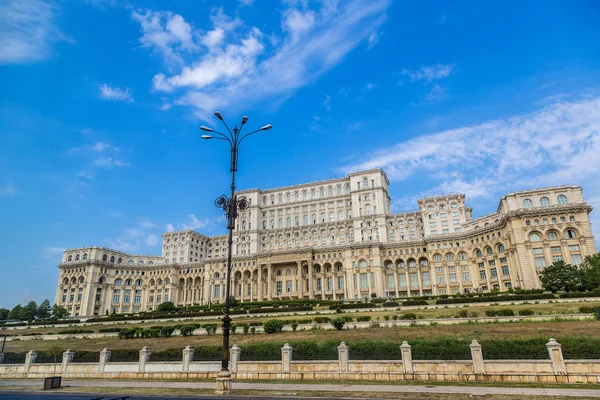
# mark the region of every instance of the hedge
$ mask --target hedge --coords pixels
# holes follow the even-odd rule
[[[94,331],[93,330],[85,329],[66,329],[68,330],[63,330],[58,332],[58,334],[83,334],[94,333]]]
[[[437,305],[446,304],[474,303],[481,302],[490,302],[513,301],[529,300],[550,299],[555,299],[554,295],[549,293],[543,294],[527,294],[490,296],[465,298],[463,297],[459,298],[455,298],[441,299],[436,301]]]
[[[408,300],[402,302],[402,306],[414,306],[429,305],[429,303],[425,300]]]
[[[497,316],[514,316],[514,314],[513,310],[509,309],[502,309],[498,310],[486,310],[485,312],[486,316],[490,317]]]
[[[297,307],[277,308],[270,308],[272,309],[264,308],[251,309],[248,311],[250,314],[267,313],[280,313],[291,312],[308,311],[312,311],[314,307],[310,306],[305,306],[301,307]]]
[[[62,320],[52,319],[49,319],[45,320],[41,320],[29,322],[28,325],[50,325],[69,324],[76,324],[82,322],[78,319],[72,319]],[[15,324],[11,324],[11,326],[18,326]]]
[[[600,297],[600,290],[593,290],[595,291],[583,292],[571,292],[563,293],[558,296],[561,298],[577,298],[596,297]]]
[[[357,303],[353,304],[344,304],[328,306],[330,310],[341,309],[345,309],[366,308],[377,308],[377,306],[373,304],[369,303]]]

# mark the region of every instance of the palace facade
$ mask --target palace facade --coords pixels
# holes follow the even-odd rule
[[[395,298],[522,288],[540,288],[539,272],[556,259],[579,265],[586,256],[597,252],[589,218],[592,207],[584,201],[581,187],[568,185],[515,192],[502,197],[495,213],[474,219],[462,193],[425,198],[418,201],[418,211],[395,214],[391,212],[387,176],[381,169],[353,173],[341,178],[268,190],[251,189],[237,192],[238,196],[245,196],[249,203],[248,209],[240,213],[233,236],[232,294],[242,301],[308,298],[355,300],[373,296]],[[67,308],[73,316],[103,315],[108,312],[129,313],[154,310],[161,303],[171,301],[180,306],[224,302],[225,294],[227,236],[207,236],[192,230],[163,233],[161,256],[134,255],[102,247],[88,247],[65,250],[61,264],[55,303]]]

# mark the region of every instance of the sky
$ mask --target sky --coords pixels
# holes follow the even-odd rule
[[[161,234],[169,230],[193,229],[208,235],[225,234],[225,223],[213,200],[229,190],[229,149],[223,141],[201,141],[200,125],[223,129],[213,114],[218,109],[232,126],[248,115],[247,130],[272,123],[274,129],[252,136],[240,146],[238,188],[271,188],[339,177],[364,168],[384,168],[391,182],[390,189],[394,212],[415,210],[420,197],[452,192],[465,193],[476,218],[496,211],[500,197],[517,190],[565,184],[581,185],[588,204],[600,208],[600,3],[592,0],[462,1],[323,0],[136,1],[98,0],[0,0],[0,255],[0,308],[33,300],[54,299],[61,253],[67,248],[103,246],[136,254],[160,254]],[[596,237],[600,237],[600,212],[590,214]]]

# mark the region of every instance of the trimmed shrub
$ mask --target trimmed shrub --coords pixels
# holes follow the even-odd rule
[[[268,334],[278,333],[281,332],[285,324],[285,322],[281,320],[271,320],[264,322],[263,327],[264,332]]]
[[[425,300],[408,300],[402,302],[402,306],[415,306],[428,305],[428,302]]]
[[[395,301],[387,301],[382,304],[383,307],[397,307],[399,304]]]
[[[535,312],[533,310],[529,309],[522,309],[518,311],[518,315],[520,316],[524,316],[535,315]]]
[[[579,307],[579,312],[582,313],[595,313],[596,308],[595,307],[587,306],[583,306]]]
[[[291,324],[291,329],[292,327],[293,332],[296,332],[297,328],[299,324],[295,322]]]
[[[102,328],[97,331],[100,333],[108,333],[121,332],[119,331],[123,328]]]
[[[203,328],[204,328],[209,336],[215,334],[217,329],[217,324],[205,324],[200,326]]]
[[[341,318],[336,318],[332,320],[331,321],[331,325],[337,330],[342,330],[346,322],[345,319]]]
[[[192,324],[187,324],[189,325],[183,325],[179,327],[180,332],[182,336],[191,336],[196,328],[197,328],[196,325]]]
[[[327,317],[315,317],[314,320],[315,323],[327,323],[331,322],[331,319]]]
[[[477,297],[461,297],[455,296],[454,298],[440,299],[436,301],[436,305],[447,304],[474,303],[481,302],[490,302],[513,301],[529,300],[550,299],[555,299],[554,295],[549,293],[545,294],[544,293],[540,294],[524,294],[506,295],[486,294],[485,296],[481,295]]]
[[[406,313],[401,315],[398,317],[402,320],[415,320],[417,319],[417,315],[414,313]]]
[[[160,336],[166,337],[170,337],[173,333],[175,331],[175,327],[171,326],[166,326],[161,328],[160,329]]]
[[[375,308],[376,306],[370,303],[356,303],[352,304],[344,304],[328,306],[330,310],[334,310],[338,308],[342,310],[347,309],[369,308]]]
[[[68,330],[63,330],[58,332],[58,334],[81,334],[94,333],[94,331],[93,330],[81,329],[66,329]]]
[[[489,317],[498,316],[514,316],[514,314],[513,310],[509,309],[501,309],[499,310],[486,310],[485,312],[486,316],[491,316]]]
[[[371,321],[372,317],[370,316],[359,316],[356,318],[357,322],[366,322]]]

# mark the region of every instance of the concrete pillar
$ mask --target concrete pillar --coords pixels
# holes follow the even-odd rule
[[[348,346],[344,343],[346,342],[341,342],[339,346],[338,347],[338,351],[339,371],[342,372],[348,372],[349,350]]]
[[[267,296],[267,300],[272,300],[272,267],[269,263],[267,266],[268,277],[267,284],[267,289],[268,291]]]
[[[472,342],[469,347],[470,347],[473,362],[474,374],[485,374],[485,366],[482,353],[482,347],[476,340],[472,340]]]
[[[404,371],[407,374],[412,374],[413,372],[412,355],[411,347],[408,343],[407,341],[403,341],[402,345],[400,346]]]
[[[99,372],[104,372],[106,363],[110,361],[111,352],[106,348],[105,348],[100,352],[99,367]]]
[[[194,350],[195,349],[188,345],[183,350],[183,359],[182,357],[183,362],[183,366],[182,368],[183,372],[189,372],[190,368],[190,365],[193,359]]]
[[[550,338],[548,343],[546,344],[553,366],[555,375],[566,375],[566,369],[563,356],[561,345],[554,338]]]
[[[0,364],[2,364],[5,356],[4,353],[0,352]]]
[[[25,372],[28,372],[30,368],[31,364],[35,363],[35,361],[37,357],[37,352],[33,350],[31,350],[26,354],[25,365]]]
[[[263,299],[263,295],[262,276],[262,266],[259,266],[258,271],[258,293],[257,297],[258,301],[262,301]]]
[[[148,362],[150,358],[151,352],[152,351],[145,346],[139,351],[139,372],[145,372],[145,368],[146,362]]]
[[[290,363],[292,360],[292,352],[293,348],[288,344],[290,343],[285,343],[283,347],[281,348],[282,354],[282,372],[285,373],[289,373],[290,371]]]
[[[61,355],[63,355],[62,360],[62,372],[63,374],[67,372],[68,365],[72,362],[75,353],[69,349],[68,349]]]
[[[313,278],[314,280],[312,269],[313,269],[312,265],[309,265],[309,270],[307,275],[309,280],[309,299],[314,299],[314,287]]]
[[[232,348],[230,350],[230,371],[233,373],[237,372],[237,364],[240,359],[240,356],[241,350],[235,343]]]

